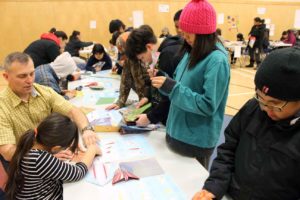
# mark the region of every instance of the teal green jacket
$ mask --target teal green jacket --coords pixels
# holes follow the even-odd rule
[[[167,132],[171,137],[188,144],[197,146],[203,148],[210,148],[215,147],[219,137],[224,115],[225,107],[228,94],[228,89],[230,77],[230,66],[228,62],[227,53],[223,46],[218,43],[217,48],[203,60],[198,63],[194,68],[188,69],[189,54],[187,52],[178,65],[174,75],[175,80],[167,78],[160,90],[163,94],[168,95],[171,102],[169,113],[166,126]]]

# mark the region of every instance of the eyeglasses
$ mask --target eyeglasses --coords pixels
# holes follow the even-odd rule
[[[288,104],[288,101],[287,101],[281,106],[270,105],[266,104],[262,101],[260,100],[258,95],[257,92],[254,96],[254,97],[258,102],[261,108],[267,107],[268,109],[276,112],[282,112],[283,108]]]

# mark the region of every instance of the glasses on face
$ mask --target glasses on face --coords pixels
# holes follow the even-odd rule
[[[256,93],[254,96],[255,100],[256,99],[259,104],[261,108],[268,108],[270,110],[277,112],[282,112],[283,108],[288,104],[288,101],[285,102],[282,106],[270,105],[266,104],[262,101],[259,99],[259,95]]]

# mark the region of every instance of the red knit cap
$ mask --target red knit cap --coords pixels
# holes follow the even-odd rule
[[[216,14],[215,10],[211,4],[205,0],[193,0],[187,4],[183,10],[180,17],[179,24],[180,28],[185,32],[197,34],[210,34],[215,32],[216,30]]]

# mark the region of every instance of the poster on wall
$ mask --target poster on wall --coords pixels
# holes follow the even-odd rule
[[[170,9],[170,6],[167,4],[159,4],[158,9],[159,12],[164,13],[168,13]]]
[[[260,8],[257,8],[257,14],[262,15],[266,13],[266,8],[262,7],[258,7]]]
[[[224,13],[218,13],[217,18],[217,24],[224,24]]]
[[[89,25],[90,29],[96,29],[96,20],[90,20],[90,24]]]
[[[296,10],[295,15],[294,28],[295,28],[299,29],[300,27],[300,10]]]
[[[139,10],[135,10],[137,11],[133,11],[133,19],[132,17],[133,21],[133,26],[134,28],[138,28],[140,26],[144,24],[144,22],[143,11]]]
[[[238,32],[239,18],[238,16],[227,16],[227,24],[229,28],[228,29],[229,31],[236,30],[236,32]]]

